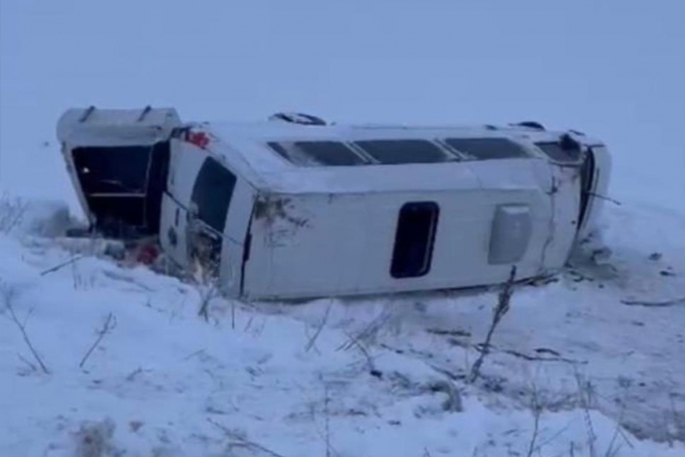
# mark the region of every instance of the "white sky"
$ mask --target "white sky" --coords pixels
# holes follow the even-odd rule
[[[0,188],[18,194],[74,200],[54,138],[55,121],[65,108],[92,104],[112,107],[175,106],[186,120],[221,119],[261,119],[278,110],[299,110],[339,121],[498,123],[534,119],[552,127],[579,129],[606,140],[615,155],[614,196],[654,202],[685,212],[685,46],[685,2],[680,0],[551,2],[547,1],[415,2],[388,1],[306,2],[216,1],[212,2],[134,1],[101,2],[2,0],[0,8]]]

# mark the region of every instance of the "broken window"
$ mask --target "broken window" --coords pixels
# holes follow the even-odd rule
[[[203,164],[198,174],[197,179],[192,192],[192,203],[197,206],[195,208],[197,217],[219,234],[223,233],[227,215],[236,181],[236,176],[212,157],[208,157]]]
[[[381,164],[401,164],[424,163],[436,163],[449,161],[457,159],[429,141],[417,139],[403,139],[401,140],[368,140],[355,142],[355,144],[371,156]]]
[[[504,138],[446,138],[444,141],[447,145],[471,159],[478,160],[503,159],[529,157],[529,155],[523,148],[523,147],[512,141]]]
[[[236,182],[236,176],[212,157],[208,157],[204,162],[198,174],[193,190],[191,200],[191,217],[188,227],[187,238],[190,258],[199,263],[204,271],[211,276],[218,274],[220,263],[223,240],[223,233],[229,208]]]
[[[559,162],[574,163],[579,161],[581,157],[581,149],[579,145],[569,144],[561,142],[541,142],[536,144],[545,154],[553,160]]]
[[[268,146],[270,147],[281,156],[294,164],[302,166],[351,166],[364,164],[365,160],[351,149],[343,143],[334,141],[297,141],[299,142],[287,143],[268,142]]]
[[[135,237],[139,235],[158,233],[161,208],[161,197],[165,188],[169,157],[169,142],[160,142],[153,145],[145,146],[82,147],[73,149],[72,154],[76,173],[89,209],[95,219],[94,225],[97,230],[108,236],[119,237]]]
[[[395,278],[421,277],[427,274],[430,270],[435,237],[439,214],[439,206],[434,202],[413,202],[404,204],[399,213],[390,274]]]
[[[583,226],[587,213],[590,198],[594,186],[595,164],[594,148],[591,148],[586,155],[581,167],[580,206],[578,227],[579,231]]]
[[[80,147],[73,150],[74,163],[85,195],[96,194],[141,194],[145,192],[147,180],[147,171],[150,158],[151,146],[130,146],[126,147]]]

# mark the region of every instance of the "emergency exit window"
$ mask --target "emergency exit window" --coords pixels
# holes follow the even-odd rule
[[[439,215],[439,206],[434,202],[412,202],[404,204],[399,212],[390,275],[395,278],[401,278],[420,277],[425,275],[430,271],[434,244]]]

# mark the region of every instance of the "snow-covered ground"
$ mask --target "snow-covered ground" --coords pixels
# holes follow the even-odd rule
[[[122,265],[97,255],[97,240],[84,243],[30,234],[41,206],[34,203],[10,234],[0,235],[0,295],[3,305],[0,323],[0,454],[64,456],[119,455],[150,456],[221,455],[407,455],[529,455],[567,455],[678,456],[685,452],[685,360],[681,355],[685,347],[685,302],[658,308],[622,304],[620,300],[666,301],[685,293],[685,240],[665,236],[685,226],[685,218],[643,209],[610,211],[609,245],[614,251],[612,268],[567,273],[552,285],[522,286],[515,291],[510,310],[494,336],[494,352],[486,359],[479,382],[468,386],[463,379],[478,354],[473,346],[483,341],[496,293],[484,291],[456,292],[358,300],[320,300],[303,304],[260,303],[250,306],[217,298],[210,300],[208,323],[197,315],[207,291],[138,266]],[[18,321],[49,372],[45,374],[24,340]],[[88,356],[110,314],[110,329]],[[663,252],[660,260],[648,260],[653,252]],[[78,260],[53,270],[76,255]],[[536,432],[535,409],[541,410]]]
[[[677,456],[685,455],[685,149],[681,136],[685,107],[685,5],[681,1],[533,2],[359,2],[218,2],[203,4],[172,2],[4,1],[0,2],[0,246],[0,456],[87,456],[306,455]],[[599,266],[581,262],[551,283],[517,287],[477,383],[468,386],[463,379],[479,353],[497,297],[496,291],[465,291],[350,300],[320,300],[301,304],[259,303],[250,306],[213,299],[207,322],[196,314],[207,291],[137,266],[122,265],[92,252],[97,242],[81,246],[33,226],[51,213],[40,198],[64,201],[78,217],[78,208],[54,140],[55,121],[64,108],[94,104],[115,107],[174,105],[185,119],[255,119],[282,110],[301,110],[339,121],[444,123],[505,122],[534,119],[554,127],[580,129],[605,140],[615,156],[610,194],[623,205],[605,205],[604,240],[613,254]],[[13,197],[28,198],[28,208],[11,231]],[[79,367],[111,312],[111,329]],[[45,374],[22,336],[22,325],[50,374]],[[72,258],[76,250],[84,256],[54,271],[49,270]]]

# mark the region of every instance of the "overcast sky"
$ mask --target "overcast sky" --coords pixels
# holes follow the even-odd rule
[[[545,1],[415,2],[401,1],[289,2],[58,1],[2,0],[0,8],[0,188],[20,194],[74,199],[54,139],[55,122],[62,111],[71,106],[141,107],[150,104],[176,107],[185,120],[228,119],[261,119],[278,110],[301,110],[334,120],[355,122],[498,123],[534,119],[552,127],[580,129],[605,140],[614,153],[616,170],[612,192],[620,197],[655,201],[685,211],[685,57],[685,0],[549,2]]]

